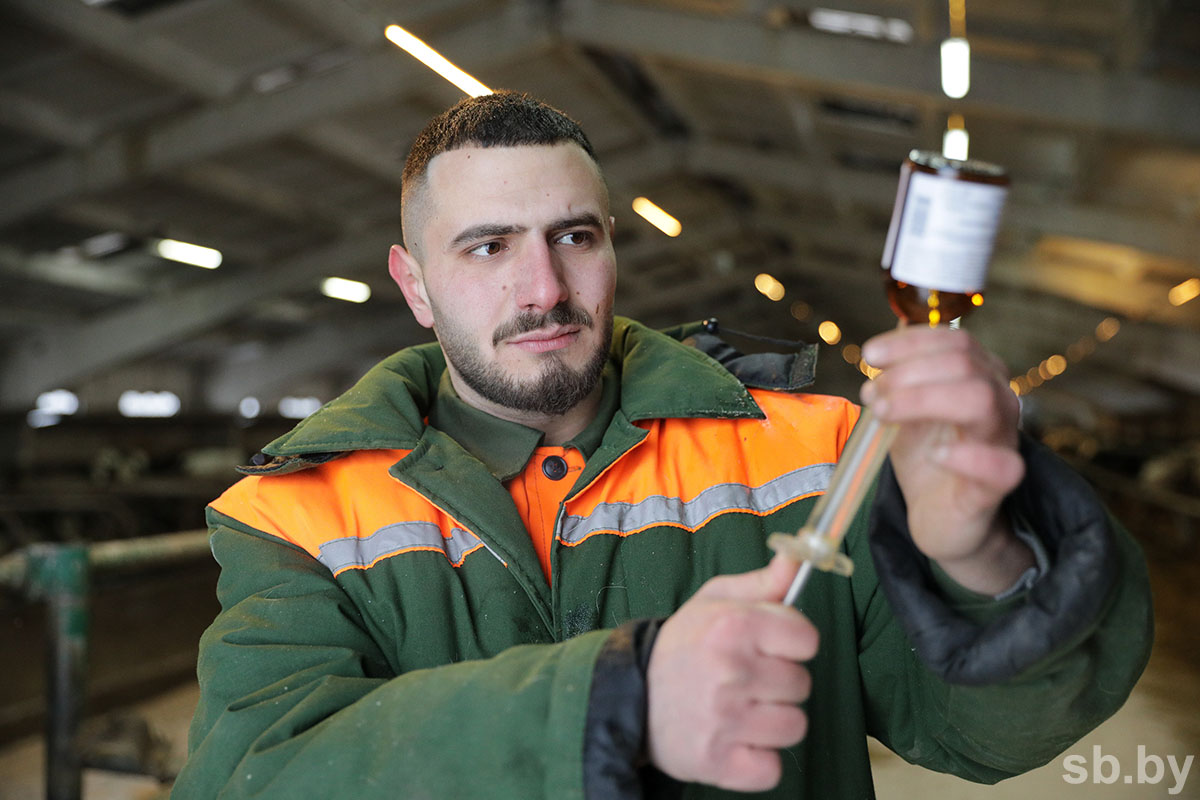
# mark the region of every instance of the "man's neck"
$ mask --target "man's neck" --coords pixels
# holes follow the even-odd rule
[[[517,423],[543,432],[543,446],[559,446],[573,439],[588,426],[597,414],[602,396],[602,381],[597,381],[591,392],[581,401],[561,415],[549,415],[522,411],[499,405],[481,396],[462,381],[455,371],[450,369],[450,379],[455,391],[463,402],[486,413],[504,420]]]

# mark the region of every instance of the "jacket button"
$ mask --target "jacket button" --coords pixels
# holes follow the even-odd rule
[[[567,474],[568,466],[565,460],[559,456],[549,456],[542,462],[542,470],[544,475],[548,478],[555,481],[560,480]]]

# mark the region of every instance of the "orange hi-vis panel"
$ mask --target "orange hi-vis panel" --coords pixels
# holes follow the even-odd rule
[[[631,535],[647,528],[665,525],[695,531],[719,515],[736,512],[765,516],[792,502],[822,492],[859,413],[858,408],[841,398],[806,394],[784,394],[757,390],[750,392],[768,419],[659,419],[636,423],[647,430],[647,437],[607,471],[620,470],[617,478],[604,473],[570,501],[558,540],[572,547],[594,534]]]
[[[242,479],[211,504],[217,511],[302,548],[337,574],[347,568],[369,568],[378,560],[414,550],[440,550],[457,567],[469,553],[484,547],[481,539],[419,493],[389,476],[388,469],[411,451],[403,450],[366,450],[313,469],[279,476],[253,476]]]
[[[752,391],[767,419],[655,419],[635,423],[648,434],[570,499],[564,500],[584,465],[578,450],[554,447],[538,448],[524,472],[510,481],[508,489],[534,545],[544,575],[549,579],[553,541],[572,548],[594,535],[627,536],[662,525],[694,532],[724,514],[741,513],[766,516],[793,502],[823,492],[859,410],[839,397]],[[388,469],[409,450],[364,450],[305,471],[275,476],[248,477],[233,486],[212,504],[214,509],[251,527],[297,545],[325,564],[335,575],[346,569],[367,569],[379,561],[407,552],[441,550],[453,566],[461,566],[467,555],[486,548],[480,531],[471,531],[429,499],[389,475]],[[553,454],[566,459],[569,473],[557,482],[543,475],[540,465]]]
[[[551,548],[559,511],[564,500],[584,467],[583,455],[575,448],[553,447],[537,447],[524,470],[509,481],[508,488],[518,512],[528,531],[543,572],[548,582],[551,576]],[[557,481],[547,476],[542,468],[546,459],[556,456],[564,459],[567,465],[566,475]]]

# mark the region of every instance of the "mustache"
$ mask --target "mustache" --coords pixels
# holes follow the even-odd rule
[[[538,314],[531,312],[524,312],[499,326],[493,333],[493,346],[499,345],[503,340],[529,332],[555,325],[572,325],[590,328],[594,325],[591,315],[582,308],[564,302],[557,305],[545,314]]]

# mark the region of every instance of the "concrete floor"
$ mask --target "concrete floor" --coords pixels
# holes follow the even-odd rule
[[[1045,767],[994,786],[982,786],[910,766],[877,744],[872,746],[872,763],[879,800],[906,800],[925,797],[949,800],[1150,800],[1154,798],[1200,799],[1200,723],[1200,604],[1193,602],[1195,587],[1200,586],[1200,563],[1192,553],[1184,558],[1177,553],[1153,556],[1150,561],[1156,597],[1157,637],[1150,665],[1123,710]],[[0,748],[0,800],[35,800],[43,796],[42,762],[43,749],[39,738],[31,737]],[[152,723],[173,744],[173,757],[180,761],[184,755],[187,728],[196,700],[196,686],[189,684],[145,700],[131,708]],[[165,790],[154,780],[88,770],[84,784],[84,800],[154,800],[165,796]],[[1120,766],[1113,783],[1092,781],[1096,747],[1101,755],[1118,758]],[[1064,757],[1081,756],[1087,769],[1086,779],[1077,785],[1065,781]],[[1139,747],[1147,758],[1146,779],[1156,777],[1151,756],[1161,757],[1164,766],[1160,780],[1138,782]],[[1170,755],[1180,771],[1187,756],[1195,756],[1185,780],[1176,779],[1167,760]],[[1099,777],[1107,777],[1114,763],[1108,760]]]

